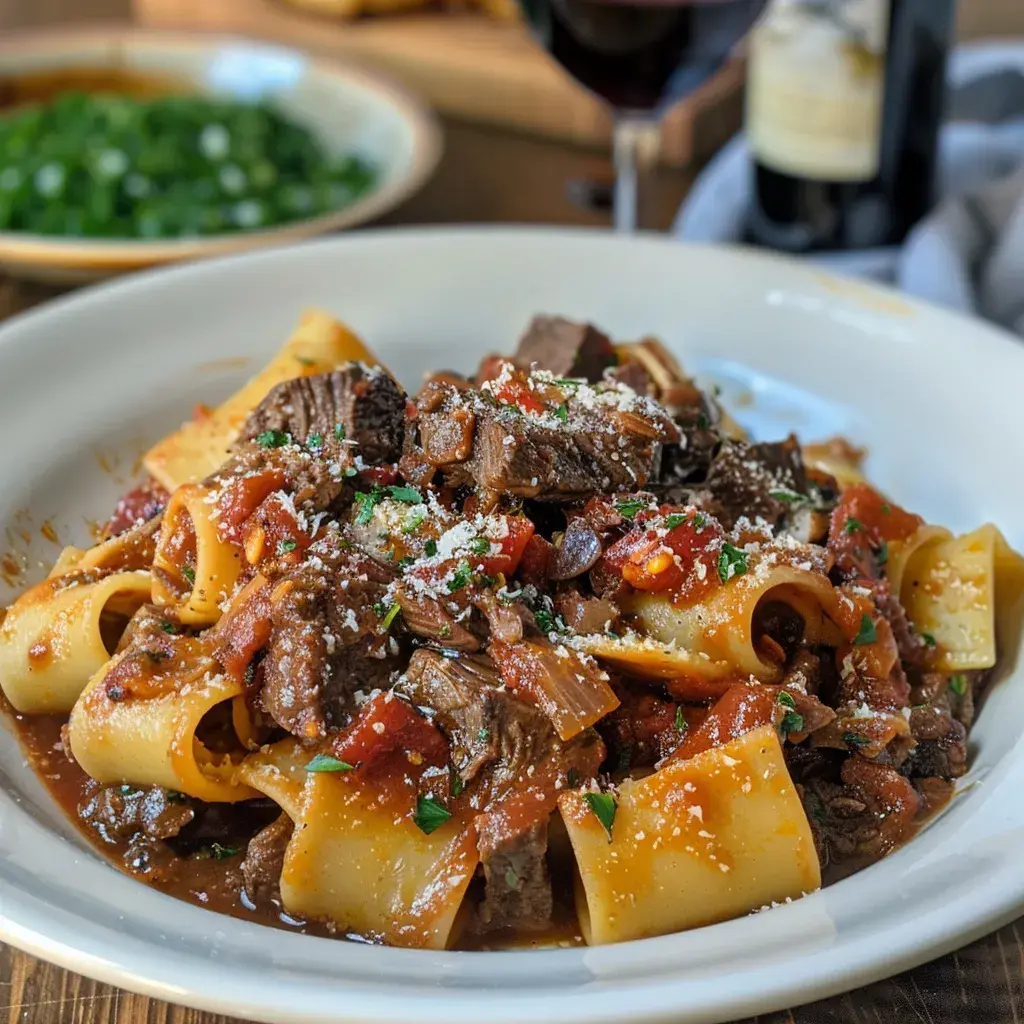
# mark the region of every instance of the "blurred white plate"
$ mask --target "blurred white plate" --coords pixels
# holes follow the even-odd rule
[[[909,507],[959,530],[993,519],[1017,548],[1024,546],[1022,447],[1024,436],[1024,348],[994,329],[781,259],[648,238],[627,240],[593,232],[482,229],[369,233],[141,275],[60,301],[0,327],[0,526],[27,530],[29,578],[40,577],[58,549],[35,530],[48,517],[64,543],[86,541],[85,517],[103,517],[125,484],[136,453],[202,402],[225,396],[275,351],[305,305],[321,304],[354,326],[409,386],[429,367],[473,367],[483,353],[509,348],[532,312],[545,311],[591,319],[622,339],[658,334],[696,371],[725,382],[727,396],[743,397],[741,416],[760,436],[778,436],[793,426],[811,437],[838,429],[871,448],[870,471],[880,486]],[[877,865],[790,906],[687,933],[602,948],[483,953],[396,950],[288,934],[177,902],[124,876],[87,849],[26,767],[13,740],[0,744],[0,938],[77,971],[162,998],[244,1018],[307,1024],[335,1021],[416,1024],[722,1021],[786,1006],[866,983],[967,943],[1023,910],[1024,752],[1018,742],[1024,720],[1024,676],[1011,653],[1007,674],[988,700],[973,735],[973,766],[959,798],[922,835]],[[0,604],[15,593],[0,586]]]
[[[332,212],[267,229],[162,241],[72,239],[0,231],[0,267],[17,276],[64,283],[92,280],[126,270],[280,244],[361,224],[390,210],[421,188],[435,168],[443,148],[437,120],[417,99],[386,77],[335,61],[316,60],[302,52],[262,43],[198,33],[166,33],[120,28],[14,33],[0,41],[0,78],[73,69],[115,69],[171,82],[201,94],[215,94],[242,100],[270,99],[295,122],[306,126],[333,154],[356,153],[378,167],[379,179],[372,189],[349,205]]]

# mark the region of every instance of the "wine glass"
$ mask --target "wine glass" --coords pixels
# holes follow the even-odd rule
[[[767,0],[518,0],[539,42],[576,80],[612,106],[614,117],[613,155],[616,174],[614,198],[614,225],[617,231],[634,232],[638,225],[639,177],[655,163],[659,146],[658,120],[666,108],[695,90],[724,65],[738,42],[749,32]]]

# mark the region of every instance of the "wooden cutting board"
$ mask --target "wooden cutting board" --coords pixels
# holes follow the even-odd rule
[[[576,84],[535,44],[522,24],[494,19],[477,12],[436,11],[381,16],[342,21],[299,11],[278,0],[132,0],[138,23],[154,27],[209,30],[274,40],[321,54],[351,59],[391,74],[446,115],[605,148],[610,138],[610,117],[600,102]],[[741,121],[744,68],[738,60],[669,113],[664,122],[662,160],[673,166],[684,166],[713,152],[735,131]]]

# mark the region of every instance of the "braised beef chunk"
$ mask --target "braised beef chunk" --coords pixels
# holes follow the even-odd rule
[[[624,686],[616,689],[621,701],[620,706],[602,720],[598,728],[608,748],[608,769],[612,771],[625,771],[632,767],[651,767],[674,750],[679,744],[684,734],[685,722],[677,723],[677,704],[632,687]]]
[[[281,814],[277,819],[257,833],[249,842],[240,868],[244,881],[245,891],[251,901],[258,905],[269,903],[280,904],[280,880],[286,849],[293,832],[293,822],[287,814]]]
[[[354,692],[386,685],[391,668],[391,645],[374,608],[382,601],[392,575],[375,561],[357,551],[344,547],[344,539],[332,535],[310,549],[316,560],[285,574],[276,585],[271,610],[271,633],[263,664],[263,686],[260,697],[263,709],[277,724],[301,739],[314,740],[326,734],[329,726],[342,724]]]
[[[615,386],[557,388],[541,383],[542,394],[536,394],[536,380],[523,376],[491,382],[492,391],[462,392],[450,387],[434,386],[419,407],[420,440],[426,459],[441,468],[448,485],[480,487],[488,491],[544,500],[567,500],[593,493],[595,485],[606,491],[636,490],[658,474],[662,445],[678,441],[678,431],[662,409],[631,391]]]
[[[240,440],[253,440],[268,431],[282,432],[308,447],[311,435],[327,442],[343,431],[343,440],[354,442],[357,452],[367,464],[394,463],[402,453],[405,424],[405,393],[386,370],[357,363],[350,363],[330,373],[297,378],[277,385],[247,419],[240,433]]]
[[[910,715],[910,731],[916,742],[905,766],[906,773],[913,778],[937,777],[945,779],[954,779],[966,773],[968,757],[966,742],[967,731],[964,725],[951,716],[948,711],[933,705],[913,708]]]
[[[545,714],[506,690],[492,659],[481,655],[450,657],[423,648],[415,652],[396,690],[430,713],[449,740],[453,765],[467,787],[467,794],[482,811],[474,820],[486,883],[479,921],[488,929],[508,928],[541,929],[550,923],[552,900],[546,859],[547,825],[559,792],[573,776],[583,782],[594,777],[605,754],[604,745],[591,729],[567,743],[560,742]]]
[[[605,369],[615,364],[615,357],[611,339],[592,325],[574,322],[558,316],[536,316],[520,339],[514,360],[516,364],[527,370],[538,368],[561,378],[584,378],[591,382],[600,381]]]
[[[752,521],[761,518],[773,526],[779,523],[789,509],[790,503],[779,498],[779,494],[804,494],[807,484],[798,442],[792,435],[783,442],[756,444],[726,440],[712,461],[703,488],[709,497],[704,506],[720,520],[725,527],[731,529],[742,516]]]
[[[181,795],[159,787],[137,787],[129,785],[115,784],[95,787],[79,808],[79,818],[86,822],[107,842],[113,843],[120,839],[128,839],[140,833],[152,839],[168,839],[175,836],[193,820],[195,813],[190,802]]]
[[[553,897],[546,857],[548,842],[548,822],[546,816],[525,827],[503,836],[499,828],[484,829],[480,837],[479,847],[486,885],[484,898],[479,911],[481,923],[489,930],[512,928],[540,931],[550,924],[553,910]]]

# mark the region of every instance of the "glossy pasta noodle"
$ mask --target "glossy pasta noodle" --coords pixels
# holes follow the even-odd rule
[[[967,733],[1000,659],[1014,642],[1024,588],[1024,563],[991,524],[959,537],[904,509],[865,482],[861,452],[846,443],[751,443],[655,340],[615,344],[594,326],[538,316],[508,358],[488,357],[473,378],[439,372],[410,397],[357,337],[322,313],[311,312],[267,368],[219,408],[202,412],[147,453],[148,480],[124,500],[97,546],[64,549],[48,578],[22,594],[0,623],[0,682],[30,754],[48,756],[48,783],[90,839],[131,875],[204,906],[283,927],[420,949],[620,941],[704,926],[801,896],[894,850],[949,798],[968,766]]]

